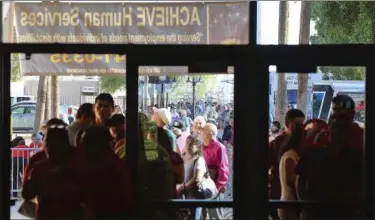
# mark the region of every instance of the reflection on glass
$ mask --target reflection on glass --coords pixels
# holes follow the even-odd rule
[[[365,121],[365,93],[363,92],[341,92],[337,95],[344,94],[349,96],[354,100],[355,104],[355,113],[354,120],[358,122],[364,123]]]
[[[187,68],[183,66],[178,67],[148,66],[142,66],[139,70],[139,108],[142,113],[142,118],[146,121],[152,120],[156,122],[157,135],[158,139],[153,141],[164,149],[167,144],[164,139],[163,130],[169,135],[172,131],[173,138],[166,138],[173,140],[176,144],[173,152],[168,151],[175,169],[175,176],[177,172],[176,160],[177,156],[183,159],[185,174],[183,183],[176,184],[176,190],[181,194],[176,198],[203,199],[192,193],[197,185],[196,179],[193,174],[201,170],[200,174],[205,173],[207,169],[205,165],[208,161],[208,172],[215,170],[217,160],[224,160],[224,159],[204,158],[208,155],[203,154],[203,141],[201,135],[208,122],[215,125],[218,134],[214,137],[216,143],[221,143],[225,149],[225,161],[223,161],[228,169],[228,179],[222,180],[221,186],[218,182],[216,174],[220,171],[212,172],[212,179],[218,183],[214,186],[223,190],[218,199],[228,201],[232,201],[232,179],[233,169],[232,165],[233,157],[233,127],[234,123],[233,114],[233,100],[234,78],[234,74],[189,74]],[[146,158],[153,158],[153,155],[148,155],[151,150],[151,145],[145,136],[144,145],[146,152]],[[230,217],[232,212],[231,208],[224,211],[226,216]],[[192,143],[188,141],[192,133],[197,135]],[[195,166],[193,161],[202,161],[205,163],[200,162]],[[148,139],[153,138],[149,134]],[[207,138],[203,139],[207,142]],[[185,185],[187,190],[184,190]]]
[[[314,92],[313,95],[313,118],[319,118],[320,113],[322,105],[323,99],[324,101],[325,92]]]
[[[88,3],[74,2],[17,2],[5,1],[3,5],[3,36],[5,42],[28,43],[73,43],[106,44],[219,44],[248,44],[249,4],[245,2],[229,3],[181,2],[171,2],[167,3],[157,2],[139,3],[135,1],[130,3],[116,3],[92,2]]]

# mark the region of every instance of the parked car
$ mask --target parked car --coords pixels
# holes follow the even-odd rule
[[[35,102],[35,97],[33,96],[28,96],[24,95],[26,96],[11,96],[11,105],[21,102],[26,102],[24,101],[31,102]]]
[[[22,101],[24,102],[19,102],[11,106],[11,110],[13,126],[13,131],[31,131],[33,130],[36,113],[36,102],[26,101]],[[59,114],[59,118],[61,119],[68,124],[69,124],[68,114],[63,112],[63,107],[60,107]]]

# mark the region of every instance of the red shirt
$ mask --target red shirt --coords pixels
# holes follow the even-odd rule
[[[86,194],[86,217],[89,219],[124,219],[126,215],[131,208],[132,197],[129,173],[126,167],[126,163],[115,155],[112,151],[101,154],[100,157],[95,158],[92,163],[89,163],[88,172],[87,172],[85,188]]]
[[[29,159],[24,171],[24,179],[23,183],[25,184],[28,180],[30,172],[30,171],[34,169],[35,164],[37,164],[39,162],[47,159],[46,153],[43,150],[38,152]]]
[[[364,146],[364,129],[360,127],[357,123],[352,123],[351,130],[351,134],[353,135],[348,136],[347,139],[349,146],[358,147],[363,148]]]
[[[13,147],[11,151],[12,151],[11,157],[13,158],[20,157],[27,159],[29,159],[30,155],[29,156],[30,150],[28,150],[30,147],[26,145],[19,145],[14,147]],[[16,150],[18,148],[21,150]]]
[[[56,165],[49,159],[41,161],[35,164],[29,180],[24,183],[22,194],[25,200],[34,198],[36,195],[38,198],[38,204],[36,214],[36,220],[47,219],[82,219],[84,215],[84,210],[83,206],[84,198],[84,191],[86,187],[83,183],[85,179],[85,166],[82,162],[82,158],[78,157],[74,152],[65,159],[63,164]]]
[[[41,142],[37,145],[39,146],[34,146],[34,143],[32,143],[30,144],[30,148],[41,148],[42,147],[42,143]]]
[[[217,170],[217,175],[212,177],[215,181],[217,189],[220,191],[226,184],[228,180],[229,174],[229,169],[227,153],[225,146],[218,141],[217,140],[213,140],[208,146],[203,146],[203,155],[209,169]]]

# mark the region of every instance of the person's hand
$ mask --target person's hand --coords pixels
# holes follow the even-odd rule
[[[179,193],[183,192],[184,188],[185,190],[184,184],[178,184],[177,186],[177,190]]]
[[[225,193],[226,190],[225,187],[221,187],[219,191],[219,193]]]

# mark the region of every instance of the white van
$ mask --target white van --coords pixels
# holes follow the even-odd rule
[[[21,102],[26,101],[34,102],[35,101],[35,97],[33,96],[11,96],[11,105]]]

